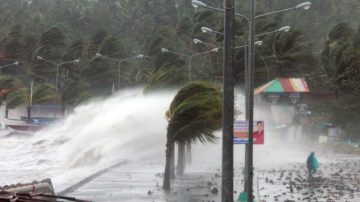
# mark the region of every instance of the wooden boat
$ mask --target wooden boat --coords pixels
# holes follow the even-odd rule
[[[1,122],[8,128],[18,131],[26,131],[35,132],[47,126],[56,120],[58,119],[56,118],[34,117],[30,118],[30,120],[29,121],[27,117],[21,117],[21,119],[13,119],[2,117],[1,118]]]
[[[49,125],[55,121],[62,118],[62,114],[58,107],[42,105],[32,106],[32,115],[30,119],[26,116],[26,111],[24,107],[12,110],[12,115],[7,117],[0,115],[0,121],[5,127],[13,130],[22,132],[23,131],[31,132],[35,132]]]

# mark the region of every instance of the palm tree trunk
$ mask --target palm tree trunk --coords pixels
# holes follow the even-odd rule
[[[169,138],[167,138],[166,147],[166,157],[165,168],[163,182],[163,189],[169,191],[171,187],[170,180],[171,160],[171,147],[173,146]]]
[[[8,118],[9,110],[6,106],[5,111],[5,118]]]
[[[173,143],[171,143],[171,151],[170,166],[170,175],[171,179],[175,179],[175,144]]]
[[[178,152],[177,167],[176,171],[178,176],[183,176],[185,167],[185,144],[184,142],[180,142],[178,145]]]
[[[186,162],[187,164],[191,164],[192,162],[192,156],[191,147],[191,143],[187,143],[186,146]]]
[[[29,106],[27,106],[27,113],[28,121],[30,121],[31,117],[31,107]]]
[[[65,117],[65,112],[66,110],[64,102],[62,102],[61,107],[62,117]]]

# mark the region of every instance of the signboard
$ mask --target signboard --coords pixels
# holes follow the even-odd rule
[[[248,142],[248,122],[246,121],[235,121],[234,126],[234,144],[247,144]],[[254,121],[253,124],[254,129],[253,130],[253,144],[264,144],[264,121]]]

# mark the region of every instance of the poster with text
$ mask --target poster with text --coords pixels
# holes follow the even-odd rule
[[[247,144],[248,142],[248,122],[246,121],[241,121],[237,120],[234,124],[234,144]],[[253,144],[264,144],[264,121],[254,121],[253,124]]]

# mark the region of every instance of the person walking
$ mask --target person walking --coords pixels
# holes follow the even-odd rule
[[[318,168],[319,168],[319,164],[315,156],[315,153],[313,152],[311,152],[307,159],[306,163],[308,171],[308,174],[309,178],[313,178],[312,177],[315,172],[317,172]]]

